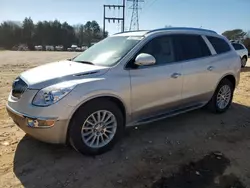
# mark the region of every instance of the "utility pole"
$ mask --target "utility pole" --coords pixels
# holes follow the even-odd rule
[[[109,21],[107,22],[113,21],[114,24],[117,21],[119,24],[121,20],[122,24],[121,32],[124,32],[125,28],[125,0],[123,0],[123,4],[121,5],[104,5],[104,9],[103,22],[103,37],[105,37],[106,19],[107,20]],[[112,7],[115,11],[117,8],[118,10],[122,9],[122,17],[106,17],[106,11],[107,7],[108,9],[112,9]]]
[[[126,31],[125,30],[125,0],[123,0],[123,17],[122,28],[122,32]]]
[[[130,30],[129,28],[130,32],[132,30],[139,30],[139,19],[138,10],[140,9],[139,7],[139,3],[144,2],[144,0],[127,0],[133,2],[132,7],[129,8],[132,9],[132,13],[130,25]]]

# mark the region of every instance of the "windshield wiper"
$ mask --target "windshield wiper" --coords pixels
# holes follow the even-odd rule
[[[78,60],[73,62],[76,62],[85,64],[94,65],[92,62],[87,61],[83,61]]]

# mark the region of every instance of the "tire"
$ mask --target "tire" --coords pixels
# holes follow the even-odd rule
[[[232,102],[234,90],[235,89],[231,81],[227,79],[223,79],[219,84],[216,89],[212,98],[208,103],[207,106],[210,111],[218,114],[226,112],[230,106]],[[219,101],[219,91],[220,93],[223,89],[221,88],[227,88],[231,90],[228,92],[230,96],[227,104],[221,108],[217,101],[217,98]]]
[[[247,58],[245,57],[244,56],[241,60],[241,67],[244,68],[245,67],[247,62]]]
[[[80,107],[74,115],[70,123],[69,136],[71,146],[81,153],[87,155],[98,155],[108,151],[113,147],[118,140],[122,137],[124,130],[124,120],[122,112],[119,108],[114,102],[108,100],[98,99],[90,102]],[[112,119],[108,119],[107,123],[110,121],[114,121],[115,123],[108,124],[109,126],[104,125],[106,123],[100,124],[95,124],[92,114],[96,120],[100,112],[99,120],[103,117],[107,118],[110,114]],[[99,143],[103,140],[107,139],[106,135],[110,137],[110,141],[109,142],[106,140],[107,143],[103,145],[101,143],[99,147],[97,147],[97,143]],[[95,136],[99,138],[95,138],[94,145],[90,146]],[[82,136],[82,132],[82,128],[85,128],[83,132],[86,136]],[[94,123],[96,128],[92,128]],[[110,128],[110,125],[115,128]],[[109,130],[111,132],[105,132]],[[104,115],[105,111],[107,113]],[[106,126],[107,128],[102,128]],[[100,136],[96,136],[97,134]],[[87,140],[90,139],[90,141]]]

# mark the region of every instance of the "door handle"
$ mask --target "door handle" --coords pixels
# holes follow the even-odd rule
[[[170,76],[173,78],[177,78],[182,75],[179,73],[174,73]]]
[[[212,66],[210,66],[206,69],[209,71],[213,71],[214,69],[214,67]]]

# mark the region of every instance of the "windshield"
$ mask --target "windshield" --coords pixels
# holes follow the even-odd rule
[[[73,59],[73,61],[78,62],[90,62],[95,65],[104,66],[112,66],[118,63],[120,59],[124,57],[142,38],[143,37],[132,36],[134,37],[128,36],[112,36],[114,37],[109,37],[105,39],[94,45]]]

